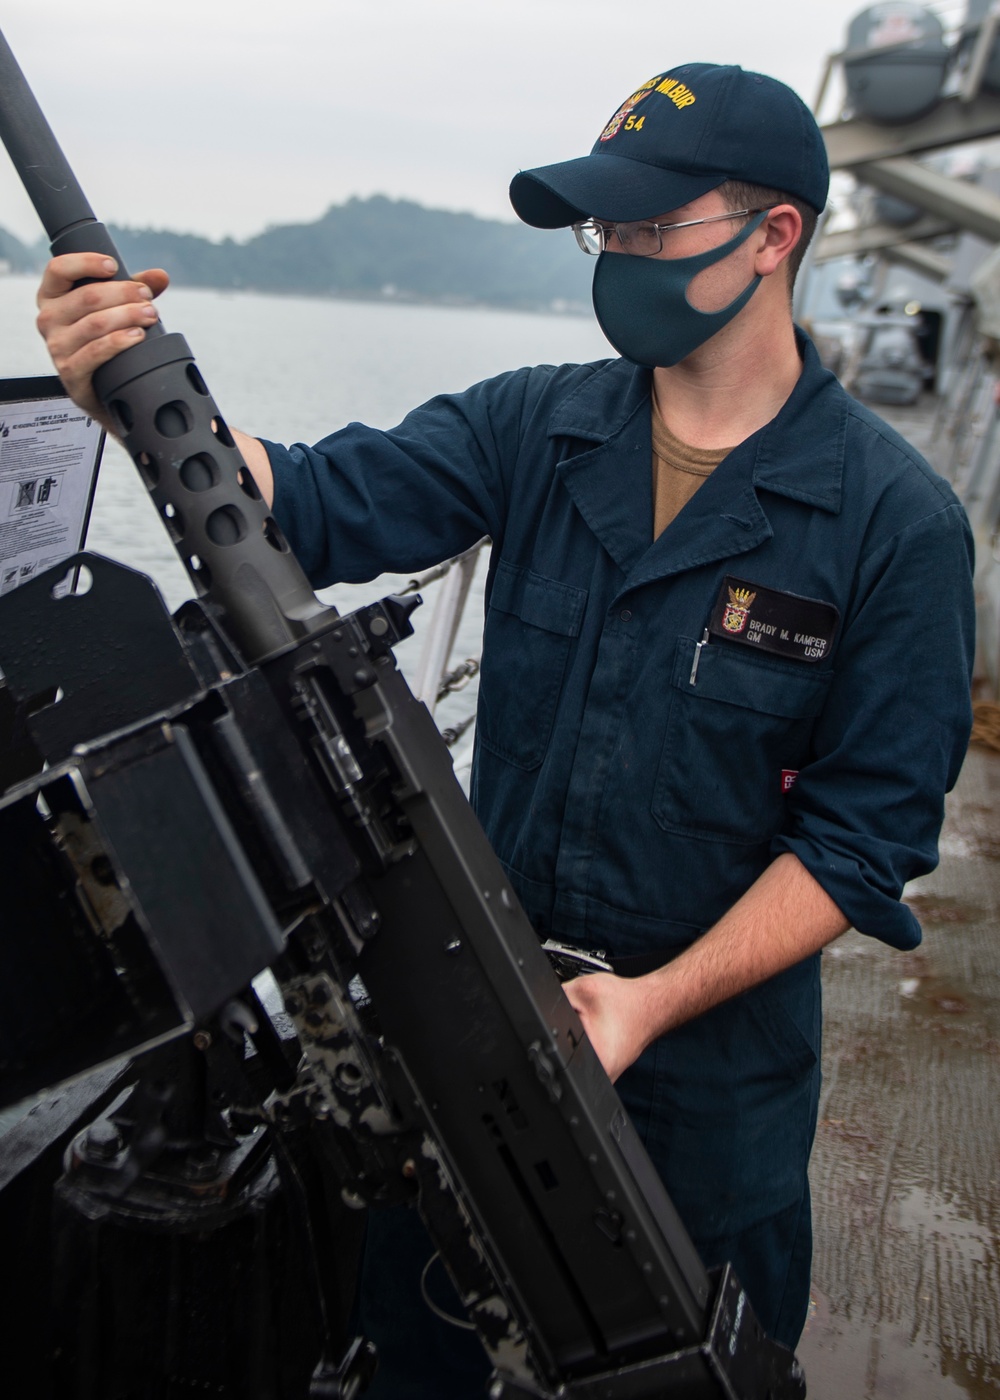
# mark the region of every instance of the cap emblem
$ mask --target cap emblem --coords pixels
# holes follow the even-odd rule
[[[624,102],[604,129],[599,139],[603,142],[609,140],[618,133],[626,119],[640,102],[656,87],[657,80],[655,76],[635,92]]]

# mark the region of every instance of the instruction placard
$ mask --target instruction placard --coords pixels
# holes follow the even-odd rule
[[[0,380],[0,596],[83,548],[104,440],[103,428],[68,398],[57,376]]]

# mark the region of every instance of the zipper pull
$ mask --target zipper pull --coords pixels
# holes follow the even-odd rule
[[[689,679],[689,684],[695,687],[699,664],[703,648],[708,644],[710,634],[707,626],[703,633],[701,640],[696,644],[694,652],[694,657]]]

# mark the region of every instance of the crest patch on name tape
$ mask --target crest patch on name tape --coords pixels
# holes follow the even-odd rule
[[[715,636],[782,656],[810,663],[822,662],[830,655],[839,620],[839,611],[833,604],[767,588],[757,584],[729,576],[724,581],[714,606],[708,631]]]

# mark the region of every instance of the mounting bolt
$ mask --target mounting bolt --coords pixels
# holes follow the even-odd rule
[[[211,1180],[216,1176],[219,1168],[220,1155],[218,1151],[211,1149],[196,1156],[189,1157],[185,1162],[182,1169],[182,1173],[185,1178],[194,1182],[203,1182]]]
[[[88,1156],[100,1161],[111,1161],[119,1154],[123,1145],[122,1135],[116,1124],[107,1119],[100,1119],[92,1125],[87,1132],[84,1144]]]
[[[192,1043],[196,1049],[203,1052],[210,1048],[213,1039],[207,1030],[197,1030],[192,1037]]]
[[[416,1164],[413,1159],[407,1159],[403,1164],[401,1169],[403,1177],[407,1179],[412,1179],[416,1177],[417,1173],[417,1169]]]

